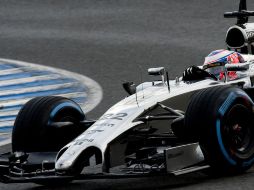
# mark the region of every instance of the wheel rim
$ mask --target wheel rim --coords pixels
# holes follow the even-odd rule
[[[47,135],[47,146],[52,148],[51,149],[55,151],[59,151],[63,146],[67,144],[75,138],[81,133],[81,129],[78,124],[79,124],[79,117],[76,111],[71,107],[65,107],[64,109],[60,110],[55,114],[53,118],[48,118],[50,119],[46,122],[48,123],[55,122],[70,122],[74,124],[72,126],[68,126],[56,127],[46,126],[41,134],[41,138],[43,138]]]
[[[252,117],[251,119],[252,114],[250,112],[245,106],[238,104],[237,104],[230,109],[225,118],[224,125],[223,123],[222,130],[222,137],[224,145],[229,154],[234,157],[242,159],[248,159],[254,152],[254,132],[252,124]]]

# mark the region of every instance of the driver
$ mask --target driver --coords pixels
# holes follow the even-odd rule
[[[241,54],[237,52],[221,49],[222,50],[217,50],[213,51],[206,57],[203,65],[203,69],[208,72],[214,75],[217,79],[222,80],[226,79],[225,78],[225,64],[230,64],[241,63],[245,62]],[[230,71],[227,75],[229,79],[230,80],[234,80],[238,78],[237,72]]]
[[[230,64],[241,63],[245,62],[241,54],[237,52],[221,49],[220,50],[216,50],[211,52],[205,59],[205,60],[201,70],[201,68],[196,66],[192,66],[188,68],[184,71],[182,79],[185,81],[201,80],[204,79],[208,77],[212,78],[216,80],[225,80],[225,64]],[[228,72],[227,76],[229,80],[234,80],[238,78],[239,78],[237,72],[229,71],[231,72]]]

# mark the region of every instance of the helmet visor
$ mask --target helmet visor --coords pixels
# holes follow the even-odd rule
[[[217,62],[215,63],[213,63],[208,65],[204,65],[203,68],[204,70],[212,74],[218,79],[220,79],[220,74],[225,72],[225,63]]]
[[[220,75],[220,74],[225,72],[225,70],[224,66],[218,66],[214,67],[208,68],[205,70],[212,74],[218,79],[219,79]]]

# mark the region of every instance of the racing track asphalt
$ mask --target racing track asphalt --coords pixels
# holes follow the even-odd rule
[[[95,118],[102,114],[111,105],[126,95],[121,86],[122,82],[128,80],[138,83],[142,80],[148,80],[146,69],[153,66],[165,66],[169,71],[171,78],[180,75],[185,68],[190,65],[200,65],[208,53],[213,50],[225,47],[224,41],[227,28],[235,23],[235,19],[223,19],[223,11],[237,10],[238,0],[148,0],[63,0],[59,1],[49,0],[42,1],[38,0],[1,0],[0,5],[0,57],[36,63],[60,68],[83,74],[95,80],[102,86],[104,93],[103,99],[99,106],[88,114],[88,118]],[[224,178],[210,178],[201,174],[193,174],[176,178],[163,178],[120,180],[90,180],[86,182],[75,182],[59,189],[131,189],[135,188],[144,189],[253,189],[254,183],[254,174],[251,170],[244,175]],[[0,184],[0,190],[23,189],[48,189],[34,184],[10,185]],[[249,9],[254,11],[254,2],[248,0]]]

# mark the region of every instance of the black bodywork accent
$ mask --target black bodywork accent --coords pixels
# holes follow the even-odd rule
[[[132,82],[124,82],[122,85],[125,91],[130,95],[137,93],[136,92],[136,87],[134,83]]]

